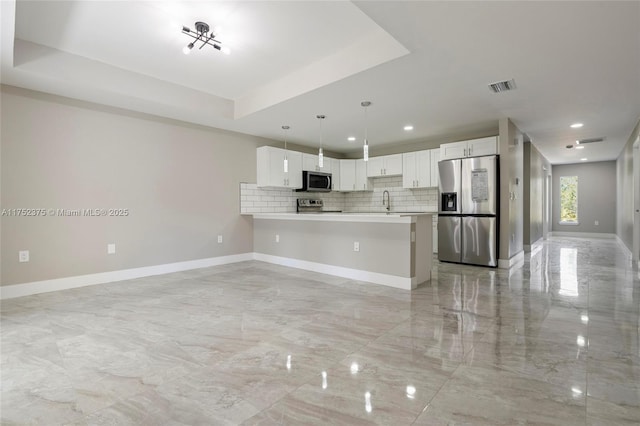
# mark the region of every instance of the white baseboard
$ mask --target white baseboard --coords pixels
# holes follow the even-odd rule
[[[528,253],[526,252],[536,251],[538,246],[539,247],[542,243],[543,239],[542,237],[540,238],[532,243],[533,244],[527,245],[525,244],[523,247],[525,252]]]
[[[588,238],[614,239],[617,238],[617,235],[609,233],[599,233],[577,232],[555,231],[549,233],[550,237],[565,237]]]
[[[629,258],[630,259],[632,259],[633,255],[631,250],[627,247],[623,240],[617,235],[615,235],[615,238],[622,249]]]
[[[365,281],[397,288],[408,290],[415,288],[419,284],[415,278],[410,278],[355,269],[289,258],[259,253],[254,253],[254,259],[257,260],[289,267],[301,269],[342,277],[356,280]]]
[[[509,259],[499,259],[498,262],[498,268],[501,269],[509,269],[524,262],[525,258],[524,253],[524,249],[513,256]]]
[[[238,254],[166,264],[84,275],[11,285],[0,287],[0,299],[7,299],[49,292],[112,282],[189,270],[245,261],[253,260],[253,253]]]

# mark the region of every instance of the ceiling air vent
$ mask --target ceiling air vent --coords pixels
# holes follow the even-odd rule
[[[488,85],[490,90],[495,93],[499,93],[505,91],[514,90],[516,87],[514,79],[510,79],[510,80],[495,82]]]
[[[604,141],[607,138],[603,137],[597,137],[599,138],[594,138],[582,139],[578,141],[577,141],[580,145],[584,144],[600,142]]]

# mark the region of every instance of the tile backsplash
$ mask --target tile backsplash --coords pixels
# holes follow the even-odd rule
[[[382,205],[383,193],[386,189],[389,193],[390,203],[390,210],[395,211],[407,212],[410,211],[437,211],[438,201],[438,188],[406,189],[402,187],[402,176],[389,177],[375,178],[371,180],[373,187],[373,191],[361,192],[354,192],[346,193],[344,201],[344,211],[355,212],[386,212],[386,206]]]
[[[391,210],[396,211],[437,211],[438,199],[438,188],[402,189],[402,176],[395,176],[370,179],[374,190],[362,192],[304,193],[286,189],[259,188],[253,183],[240,183],[240,200],[241,214],[264,213],[283,213],[296,211],[296,198],[316,198],[324,200],[324,210],[341,210],[347,212],[385,212],[386,208],[382,203],[382,197],[385,190],[389,191]]]
[[[297,192],[294,190],[278,188],[260,188],[254,183],[240,183],[240,200],[241,214],[266,213],[296,213],[296,200],[299,198],[309,198],[324,199],[324,210],[344,210],[344,193],[337,192],[323,193],[313,193]]]

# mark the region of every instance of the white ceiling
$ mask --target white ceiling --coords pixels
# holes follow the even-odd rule
[[[58,1],[4,0],[0,2],[2,29],[2,83],[280,140],[282,124],[291,125],[290,141],[316,147],[320,136],[316,114],[325,114],[323,141],[326,148],[343,153],[355,152],[361,146],[365,123],[361,101],[370,99],[368,130],[372,156],[378,147],[424,140],[439,140],[494,131],[501,117],[510,117],[553,164],[572,163],[585,157],[592,161],[616,159],[640,115],[640,2],[527,2],[281,1]],[[180,32],[183,25],[193,28],[201,20],[221,29],[218,38],[233,51],[228,56],[208,46],[184,56],[182,49],[191,39]],[[517,90],[494,95],[486,84],[512,78],[516,80]],[[605,142],[590,144],[580,151],[564,148],[580,138],[606,137]],[[584,122],[583,129],[568,128],[572,122]],[[415,125],[412,132],[402,131],[405,124]],[[357,137],[357,142],[347,142],[348,135]]]

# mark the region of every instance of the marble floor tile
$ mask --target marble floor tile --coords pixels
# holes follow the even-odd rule
[[[414,424],[429,425],[433,422],[441,422],[447,424],[498,425],[530,424],[559,425],[584,425],[586,420],[585,415],[585,396],[581,393],[572,392],[570,387],[558,386],[529,377],[490,367],[473,367],[461,366],[431,401],[426,411],[419,416]]]
[[[561,237],[541,242],[520,266],[504,270],[434,262],[433,279],[410,292],[257,261],[244,262],[0,301],[0,423],[10,425],[270,425],[277,424],[510,425],[514,424],[611,425],[640,424],[640,277],[615,241]]]

